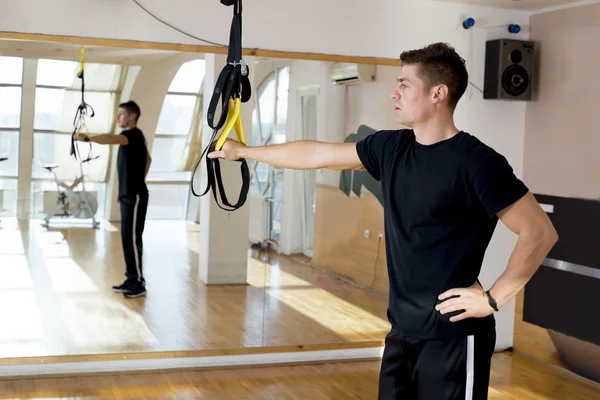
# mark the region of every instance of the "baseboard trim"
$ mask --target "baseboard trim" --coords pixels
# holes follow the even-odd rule
[[[86,361],[83,357],[76,361],[68,362],[30,364],[22,364],[0,365],[0,378],[9,379],[28,377],[49,377],[111,373],[123,373],[191,369],[205,369],[292,364],[331,362],[344,361],[364,361],[381,359],[383,352],[383,346],[375,347],[350,348],[327,350],[303,351],[288,351],[245,354],[233,354],[206,356],[147,358],[143,359],[97,360]]]

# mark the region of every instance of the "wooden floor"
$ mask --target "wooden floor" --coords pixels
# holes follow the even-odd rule
[[[385,315],[387,303],[384,298],[305,265],[301,257],[295,259],[249,252],[249,285],[204,287],[198,280],[199,234],[197,225],[182,222],[150,221],[145,234],[145,273],[149,292],[146,298],[128,299],[111,291],[110,286],[123,280],[124,267],[118,227],[107,223],[100,230],[78,229],[47,230],[34,223],[20,223],[3,220],[0,229],[0,302],[0,321],[7,321],[0,332],[0,358],[218,349],[357,342],[383,339],[389,328]],[[0,381],[0,399],[67,398],[116,398],[307,399],[376,399],[379,362],[207,371],[193,371],[132,375]],[[502,353],[494,355],[489,399],[600,399],[600,387],[577,378],[555,367],[562,364],[544,331],[521,321],[518,298],[515,325],[515,349],[525,349],[544,363],[519,354]]]
[[[145,298],[127,299],[111,290],[111,286],[124,280],[124,264],[118,227],[105,222],[100,229],[44,229],[39,224],[4,220],[0,225],[0,303],[4,305],[0,310],[0,358],[101,354],[166,351],[185,351],[358,342],[383,340],[389,328],[385,313],[387,300],[293,260],[260,254],[249,254],[248,286],[205,286],[198,281],[199,233],[197,225],[178,221],[148,221],[144,236],[144,267],[148,293]]]
[[[567,367],[560,358],[560,356],[549,335],[548,330],[523,321],[523,299],[524,301],[523,290],[516,297],[515,301],[514,338],[513,347],[518,350],[544,362],[564,368]]]
[[[0,399],[38,399],[42,398],[63,399],[234,399],[280,400],[293,399],[303,400],[376,399],[379,362],[348,363],[208,371],[192,371],[165,373],[118,375],[56,379],[37,379],[0,381]],[[540,400],[544,399],[563,400],[590,400],[600,398],[600,387],[516,354],[498,353],[493,358],[489,392],[489,400]]]

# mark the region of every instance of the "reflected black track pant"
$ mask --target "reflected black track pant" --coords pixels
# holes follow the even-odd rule
[[[492,325],[489,329],[471,336],[459,336],[440,339],[419,339],[403,336],[393,329],[386,338],[379,383],[379,400],[486,400],[488,396],[488,389],[492,356],[494,351],[496,340],[496,330]]]
[[[142,262],[143,248],[142,237],[144,229],[147,209],[148,205],[148,194],[139,194],[134,197],[122,197],[119,202],[120,203],[121,223],[121,234],[123,251],[126,265],[126,270],[125,275],[128,279],[142,282],[143,276],[143,271]]]

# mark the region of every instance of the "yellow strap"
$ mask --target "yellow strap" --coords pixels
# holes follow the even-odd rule
[[[238,115],[235,121],[234,128],[236,132],[236,136],[238,140],[241,144],[246,145],[242,123],[240,111],[238,111]],[[241,110],[241,99],[239,98],[235,98],[235,107],[239,110]]]
[[[77,76],[81,77],[82,74],[84,69],[85,59],[85,49],[83,45],[82,44],[80,51],[80,66]]]
[[[215,148],[216,152],[220,150],[228,137],[231,130],[235,125],[236,136],[239,142],[245,145],[245,141],[241,118],[240,113],[241,99],[236,97],[234,101],[230,99],[228,106],[228,118],[225,126],[219,138],[216,143]]]
[[[83,122],[79,127],[77,131],[77,134],[81,134],[82,133],[88,136],[90,135],[87,132],[87,127],[85,122]],[[86,132],[82,132],[84,131],[84,128]]]
[[[89,141],[91,139],[91,135],[89,133],[85,132],[81,132],[81,129],[79,129],[76,133],[76,137],[77,139],[80,135],[83,136],[87,137]]]

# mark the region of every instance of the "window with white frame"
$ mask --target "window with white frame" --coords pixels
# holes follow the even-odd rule
[[[257,100],[252,117],[252,142],[254,146],[285,143],[286,139],[286,132],[289,84],[289,67],[281,67],[270,73],[260,84],[257,89]],[[261,162],[251,162],[252,178],[250,193],[255,196],[263,196],[269,199],[267,220],[269,240],[279,243],[281,230],[281,207],[283,199],[283,170]]]
[[[38,61],[35,98],[33,162],[32,174],[33,180],[32,186],[34,198],[32,209],[34,217],[43,212],[43,192],[47,190],[55,190],[56,186],[51,180],[55,177],[42,167],[50,163],[58,166],[55,170],[58,179],[71,184],[80,174],[80,162],[70,155],[71,137],[75,115],[78,107],[83,100],[94,109],[94,118],[89,112],[85,122],[85,131],[91,134],[106,134],[114,131],[116,105],[121,87],[123,69],[121,65],[85,63],[85,91],[82,98],[81,86],[82,82],[77,76],[80,63],[72,61],[42,59]],[[96,192],[100,204],[98,218],[102,217],[105,190],[110,154],[110,146],[96,145],[92,144],[91,153],[98,158],[82,165],[86,183],[86,190]],[[90,151],[89,143],[77,142],[82,157],[87,158]]]
[[[257,100],[252,116],[252,142],[254,146],[284,143],[286,139],[287,107],[288,103],[289,75],[289,67],[284,67],[270,73],[260,84],[257,89]],[[251,188],[251,193],[258,195],[265,194],[268,187],[268,179],[271,168],[268,164],[260,163],[255,163],[255,169],[253,176]]]
[[[201,113],[202,105],[202,86],[205,74],[205,61],[201,59],[195,59],[182,64],[172,81],[165,97],[157,125],[152,147],[152,162],[147,178],[149,189],[152,193],[160,193],[150,197],[148,209],[148,219],[184,219],[186,215],[189,195],[189,184],[197,155],[196,147],[202,145],[198,141],[201,134],[200,128],[202,121]]]
[[[17,185],[19,158],[19,143],[21,112],[22,83],[23,75],[23,58],[0,56],[0,159],[5,159],[0,162],[0,216],[16,216],[17,196]]]

